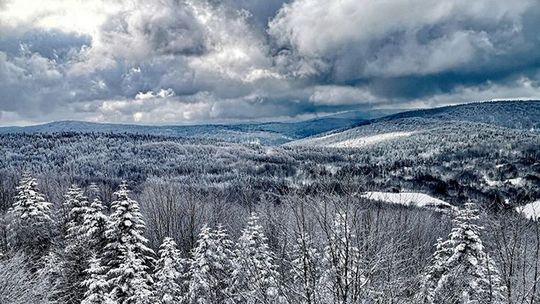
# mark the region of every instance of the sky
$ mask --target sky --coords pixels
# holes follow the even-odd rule
[[[536,0],[268,0],[7,0],[0,0],[0,125],[24,125],[60,120],[153,124],[174,124],[243,121],[295,120],[346,110],[401,109],[421,108],[493,99],[540,99],[540,2]]]

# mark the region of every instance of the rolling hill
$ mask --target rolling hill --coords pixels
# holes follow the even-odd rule
[[[506,133],[516,135],[521,133],[540,136],[540,101],[501,101],[495,102],[476,103],[425,110],[408,111],[379,118],[364,122],[353,128],[347,130],[333,131],[290,142],[285,145],[292,146],[310,146],[344,148],[360,148],[385,143],[413,139],[418,140],[422,135],[426,141],[431,136],[451,130],[460,134],[491,130],[498,134]]]
[[[368,112],[350,111],[297,122],[276,122],[233,124],[177,125],[156,126],[129,124],[113,124],[76,121],[62,121],[23,127],[0,127],[0,134],[17,133],[57,133],[61,132],[104,133],[124,133],[213,140],[239,143],[256,142],[266,145],[292,145],[338,147],[361,147],[415,136],[422,132],[448,127],[459,122],[461,127],[466,123],[470,123],[467,128],[476,128],[473,124],[479,124],[534,133],[540,132],[540,101],[500,101],[496,102],[485,102],[418,110],[396,113],[391,110],[383,110]]]
[[[390,111],[377,111],[368,113],[359,111],[351,111],[298,122],[275,122],[236,124],[176,125],[156,126],[129,124],[114,124],[77,121],[60,121],[37,125],[21,127],[0,127],[0,134],[17,133],[25,133],[29,134],[40,133],[77,132],[88,133],[125,133],[190,138],[208,139],[231,142],[259,142],[266,145],[277,145],[298,139],[334,130],[341,130],[353,127],[371,118],[386,115]]]

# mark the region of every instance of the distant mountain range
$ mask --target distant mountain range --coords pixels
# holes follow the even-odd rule
[[[15,133],[99,132],[108,133],[124,133],[206,139],[235,142],[259,142],[266,145],[277,145],[286,143],[291,145],[326,146],[354,146],[370,144],[410,136],[417,132],[459,122],[463,126],[470,122],[470,128],[475,124],[484,124],[540,134],[540,101],[498,101],[477,103],[409,111],[397,113],[391,110],[369,112],[351,111],[298,122],[270,122],[264,123],[200,125],[182,126],[177,125],[163,126],[152,126],[129,124],[111,124],[74,121],[62,121],[23,127],[0,127],[0,134]]]
[[[37,125],[21,127],[0,127],[0,134],[15,133],[31,133],[88,132],[113,133],[123,133],[190,138],[213,139],[222,141],[237,142],[258,142],[268,145],[276,145],[330,131],[347,129],[373,118],[381,117],[397,111],[393,110],[379,110],[367,113],[360,111],[350,111],[297,122],[268,122],[262,123],[228,124],[184,125],[151,126],[147,125],[97,123],[78,121],[60,121]]]

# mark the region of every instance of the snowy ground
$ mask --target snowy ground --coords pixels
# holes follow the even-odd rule
[[[296,145],[321,146],[336,148],[355,148],[368,146],[383,142],[397,139],[410,136],[416,132],[410,131],[406,132],[402,131],[397,132],[390,132],[372,135],[364,135],[348,132],[343,132],[312,138],[300,140],[294,143]]]
[[[448,209],[454,209],[455,207],[450,204],[446,202],[423,193],[411,192],[394,193],[388,192],[366,192],[361,196],[369,199],[379,201],[395,204],[425,208]]]
[[[386,141],[410,136],[416,132],[389,132],[391,133],[386,133],[369,136],[349,139],[334,143],[329,145],[329,147],[344,148],[353,148],[367,146]]]
[[[486,176],[484,176],[484,179],[487,185],[488,184],[490,186],[501,186],[505,184],[505,183],[509,183],[514,186],[523,186],[525,182],[525,180],[524,179],[520,177],[509,179],[502,181],[497,181],[491,180]]]
[[[523,206],[517,207],[516,206],[516,211],[522,214],[527,218],[529,219],[536,220],[540,217],[540,200],[536,201]]]

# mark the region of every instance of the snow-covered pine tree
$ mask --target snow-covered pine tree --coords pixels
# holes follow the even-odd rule
[[[64,201],[62,209],[63,209],[65,214],[64,219],[64,225],[63,230],[66,236],[66,239],[70,237],[77,236],[84,219],[84,215],[87,213],[87,209],[90,204],[88,200],[89,199],[84,196],[83,192],[77,185],[73,184],[68,190],[64,196]]]
[[[95,198],[87,209],[87,212],[85,213],[83,223],[81,229],[87,240],[90,247],[96,254],[101,255],[105,246],[108,242],[106,234],[107,229],[109,225],[109,220],[108,216],[104,214],[104,207],[101,201],[97,198]]]
[[[358,248],[354,245],[355,235],[351,230],[346,212],[337,212],[331,229],[327,232],[328,242],[325,248],[322,262],[324,270],[319,283],[324,303],[357,303],[364,291],[367,280],[364,276],[361,263],[361,259]]]
[[[232,291],[237,302],[250,304],[259,303],[279,303],[282,299],[282,294],[279,282],[279,273],[277,272],[272,253],[268,245],[266,236],[264,235],[263,228],[259,223],[259,219],[257,215],[252,215],[249,219],[247,225],[242,232],[242,234],[237,243],[235,253]]]
[[[66,304],[78,304],[83,297],[85,289],[82,283],[87,278],[86,271],[91,253],[89,243],[83,230],[84,216],[89,212],[89,204],[88,200],[83,194],[82,190],[75,185],[72,185],[65,196],[64,208],[67,210],[66,225],[66,233],[64,241],[64,248],[60,255],[60,276],[57,283],[55,298],[58,302]]]
[[[446,262],[453,252],[453,249],[451,248],[450,241],[439,238],[436,244],[436,249],[431,260],[431,265],[427,266],[426,272],[421,279],[421,291],[417,297],[417,303],[434,303],[434,292],[437,287],[437,285],[443,274],[447,272]]]
[[[120,185],[119,190],[115,192],[116,200],[112,204],[112,213],[110,217],[109,226],[106,232],[108,242],[104,249],[103,261],[108,268],[108,278],[111,286],[116,286],[113,290],[113,298],[120,304],[142,303],[140,302],[131,302],[134,296],[134,290],[129,289],[134,286],[150,286],[152,283],[152,278],[148,271],[153,261],[153,251],[146,246],[147,240],[144,236],[145,226],[139,206],[137,202],[129,197],[129,191],[125,182]],[[129,273],[135,268],[141,272],[137,274]],[[130,282],[130,280],[137,280],[137,282]],[[121,283],[123,287],[117,287]]]
[[[317,286],[320,275],[320,256],[314,245],[311,237],[305,232],[300,232],[297,238],[291,253],[291,269],[292,283],[291,288],[297,297],[295,302],[308,304],[317,303],[319,296]]]
[[[109,279],[108,284],[112,287],[111,294],[113,299],[119,304],[155,304],[152,300],[152,280],[148,275],[149,267],[145,265],[145,259],[139,254],[137,254],[133,245],[129,244],[121,248],[123,248],[121,263],[115,268],[109,269]]]
[[[154,298],[156,303],[161,304],[173,304],[180,303],[182,299],[182,290],[181,286],[182,272],[181,274],[183,263],[176,243],[172,238],[168,237],[163,240],[158,253],[159,257],[154,275]]]
[[[219,226],[215,231],[205,225],[201,230],[196,245],[192,253],[192,257],[189,262],[189,285],[188,294],[186,298],[188,303],[206,304],[217,303],[230,303],[230,278],[232,274],[232,260],[233,256],[232,243],[225,230]]]
[[[453,228],[449,235],[449,240],[442,245],[444,254],[436,253],[440,256],[436,259],[446,258],[439,268],[440,272],[438,282],[428,284],[426,303],[459,303],[490,304],[505,303],[504,291],[498,271],[494,262],[485,251],[479,232],[484,228],[474,224],[479,218],[475,203],[466,203],[464,209],[459,210],[453,221]]]
[[[84,281],[82,285],[86,288],[86,290],[83,298],[81,304],[116,304],[109,294],[110,287],[108,284],[106,277],[106,268],[102,266],[99,257],[98,259],[95,255],[90,258],[89,263],[89,267],[86,271],[88,279]]]
[[[51,239],[51,231],[53,223],[50,208],[51,204],[45,200],[44,195],[39,191],[36,179],[25,173],[17,188],[18,193],[16,196],[16,201],[8,211],[9,224],[8,225],[8,238],[10,247],[16,250],[24,252],[32,261],[37,261],[45,255],[50,247]]]

